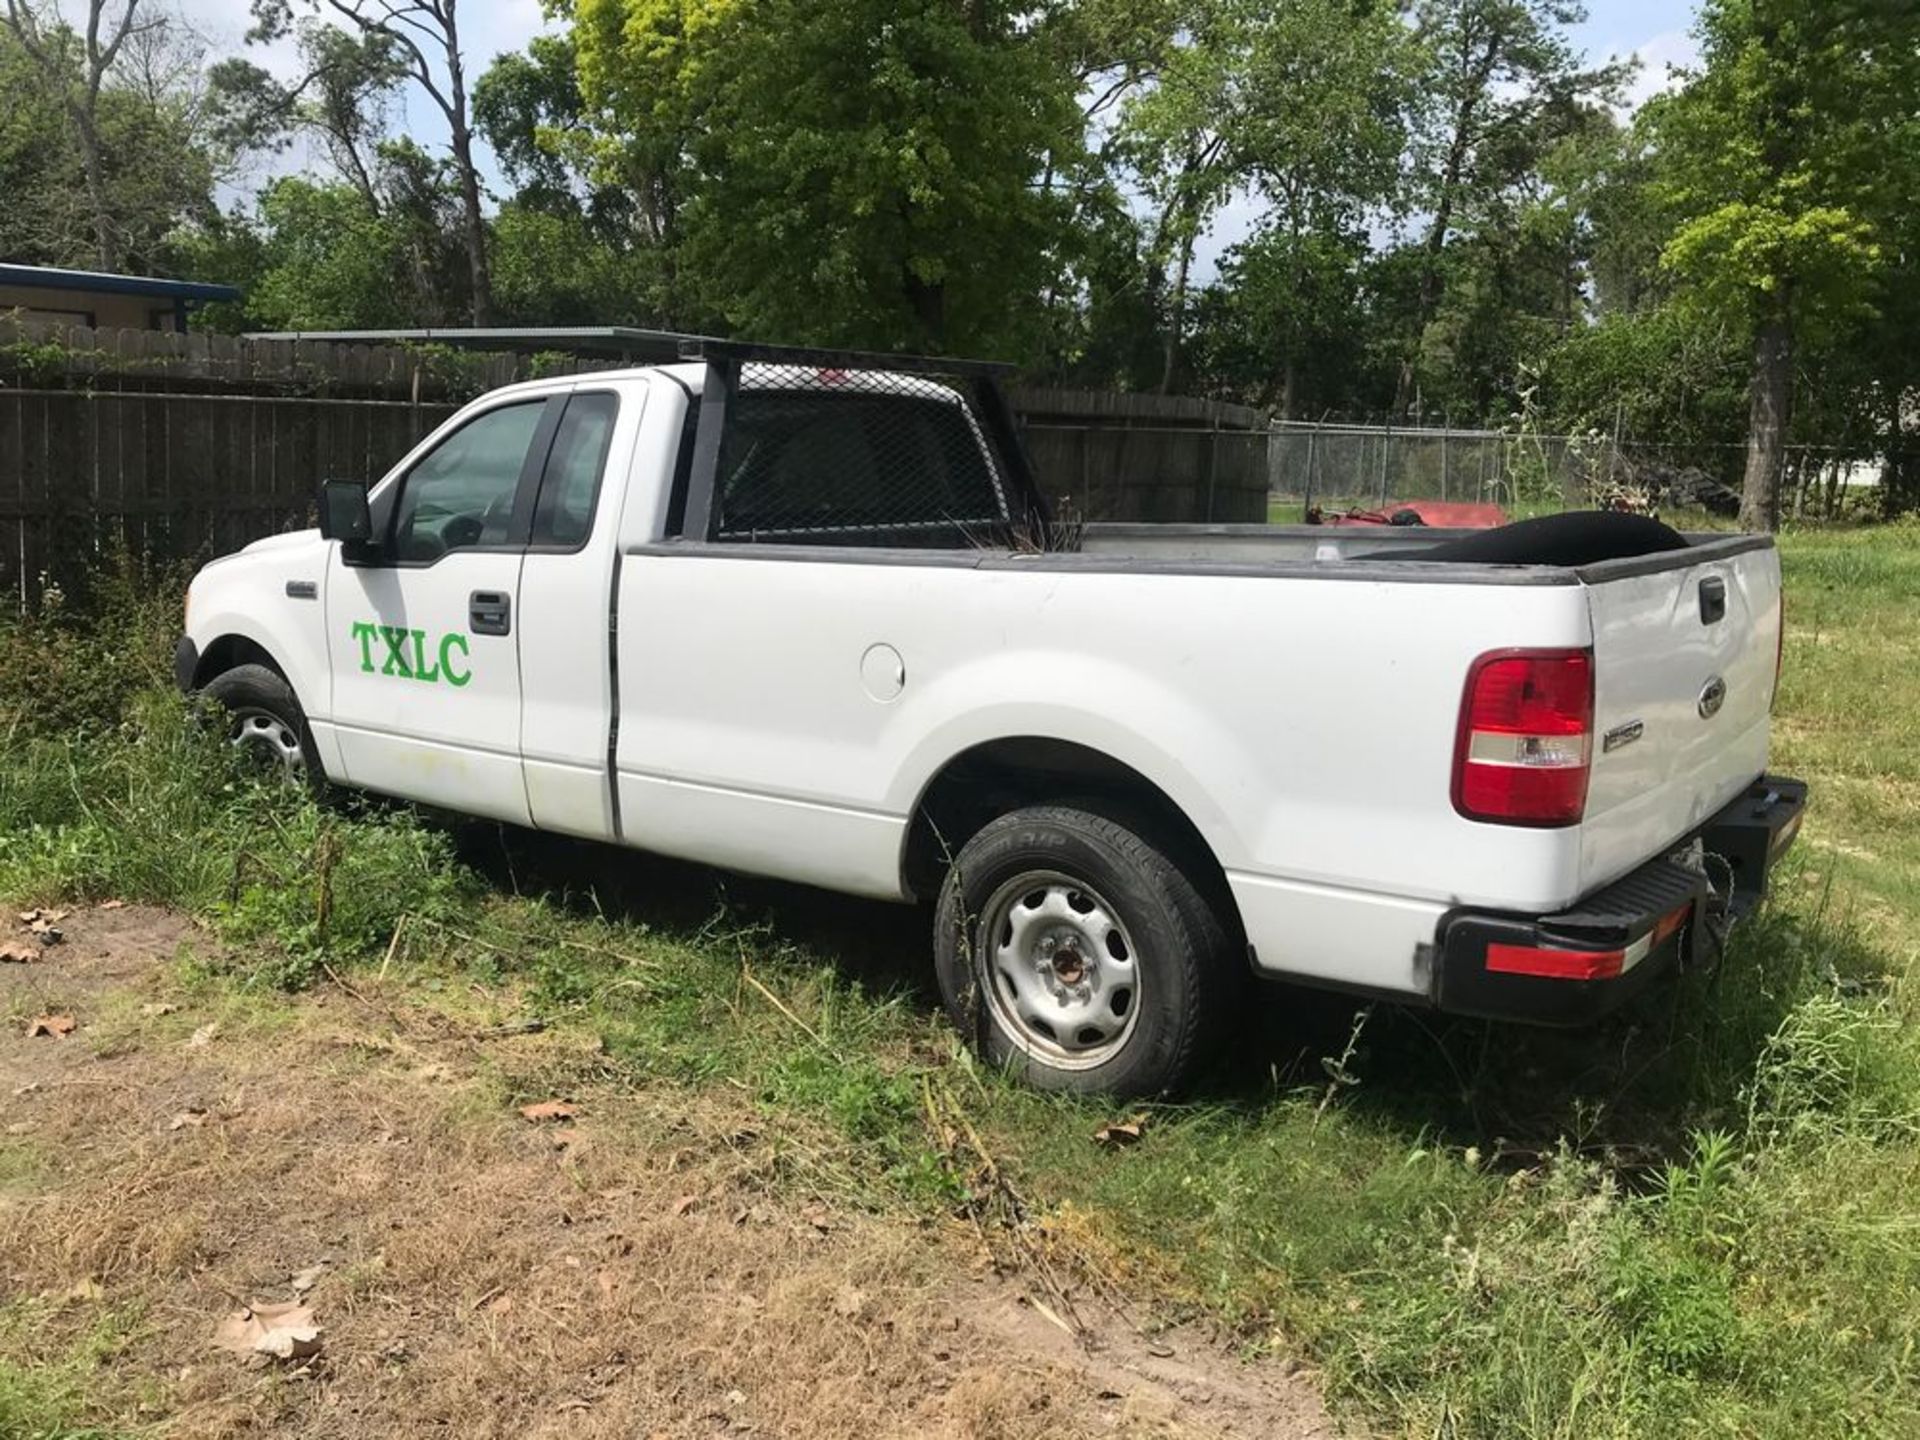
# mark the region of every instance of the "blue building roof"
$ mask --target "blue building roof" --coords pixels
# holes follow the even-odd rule
[[[0,285],[110,293],[187,301],[214,302],[239,300],[243,293],[236,287],[209,283],[15,264],[0,264]]]

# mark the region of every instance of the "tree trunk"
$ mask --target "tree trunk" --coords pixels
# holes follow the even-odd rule
[[[453,126],[452,143],[462,196],[465,239],[470,269],[472,324],[483,327],[492,324],[493,304],[490,267],[479,180],[472,156],[472,136],[462,120]]]
[[[1791,407],[1792,331],[1783,304],[1762,323],[1756,335],[1750,391],[1750,419],[1747,458],[1739,520],[1743,530],[1772,532],[1778,525],[1780,486]]]
[[[1889,409],[1887,435],[1883,452],[1879,499],[1883,518],[1891,520],[1912,506],[1914,499],[1911,468],[1912,460],[1906,449],[1903,414],[1906,392],[1897,382],[1885,386]],[[1838,513],[1838,484],[1833,486],[1834,498],[1828,505],[1829,517]]]
[[[945,354],[946,324],[945,288],[943,283],[925,281],[903,266],[903,288],[921,337],[917,347],[930,354]]]
[[[113,220],[111,203],[108,197],[98,131],[92,113],[76,103],[70,111],[81,146],[84,174],[93,229],[98,267],[102,272],[113,273],[122,269],[122,258]]]
[[[1188,287],[1190,267],[1194,246],[1194,237],[1189,233],[1183,233],[1164,349],[1163,370],[1157,393],[1164,395],[1170,393],[1178,359],[1184,325],[1184,312]]]
[[[461,189],[470,273],[472,323],[479,328],[492,324],[493,312],[491,273],[479,178],[473,157],[467,93],[464,78],[464,59],[460,45],[456,0],[447,0],[444,12],[444,41],[451,102],[444,106],[449,119],[450,137]]]

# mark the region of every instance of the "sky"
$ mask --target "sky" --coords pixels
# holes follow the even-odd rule
[[[1696,9],[1695,0],[1588,0],[1589,18],[1573,30],[1573,38],[1595,65],[1610,57],[1637,57],[1642,65],[1627,94],[1633,108],[1668,86],[1670,67],[1692,63],[1698,53],[1690,33]],[[469,76],[476,79],[498,53],[521,49],[533,35],[550,26],[543,18],[540,0],[467,0],[460,14]],[[264,49],[244,47],[243,38],[249,23],[248,0],[172,0],[211,45],[214,57],[241,52],[282,75],[292,71],[294,59],[290,43]],[[1253,198],[1241,195],[1226,206],[1196,252],[1196,280],[1204,283],[1214,272],[1222,253],[1248,235],[1260,216]],[[434,104],[421,94],[409,92],[395,117],[396,128],[430,146],[446,143],[446,127]],[[302,169],[312,159],[297,146],[292,153],[262,164],[260,173],[238,176],[227,197],[229,201],[249,193],[267,173]],[[491,172],[491,156],[484,156],[481,164]]]

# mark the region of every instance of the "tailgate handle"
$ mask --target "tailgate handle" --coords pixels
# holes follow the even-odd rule
[[[1709,577],[1701,581],[1699,587],[1699,605],[1702,624],[1710,625],[1720,622],[1726,615],[1726,583],[1721,577]]]

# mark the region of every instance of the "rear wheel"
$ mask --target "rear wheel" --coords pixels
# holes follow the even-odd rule
[[[227,713],[228,739],[244,759],[263,774],[315,786],[323,779],[303,710],[290,686],[278,673],[262,665],[250,664],[236,667],[215,677],[200,693]]]
[[[1237,976],[1228,931],[1177,853],[1116,818],[1071,806],[1040,806],[1014,812],[989,824],[962,848],[946,878],[937,907],[935,945],[939,983],[950,1013],[987,1058],[1011,1068],[1040,1088],[1134,1096],[1159,1094],[1179,1087],[1213,1051],[1206,1042],[1223,1026]]]

